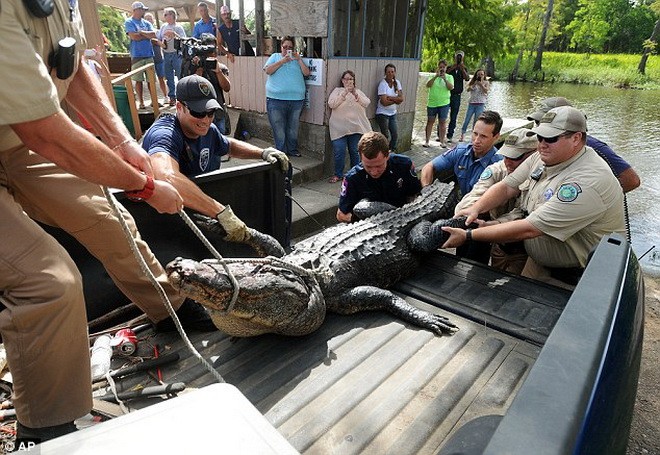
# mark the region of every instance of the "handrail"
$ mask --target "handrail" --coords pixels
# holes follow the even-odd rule
[[[134,127],[135,139],[138,140],[142,137],[142,131],[140,123],[138,110],[133,93],[133,89],[131,77],[146,71],[149,90],[154,117],[155,119],[160,115],[158,97],[156,86],[155,67],[154,63],[150,63],[110,80],[113,85],[119,85],[123,84],[126,88],[128,96],[128,102]]]

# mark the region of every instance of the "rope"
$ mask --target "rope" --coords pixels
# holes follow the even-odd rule
[[[240,286],[238,282],[227,266],[225,261],[218,251],[215,248],[208,240],[190,218],[182,209],[178,213],[183,220],[218,261],[223,267],[228,276],[233,287],[232,297],[226,310],[220,312],[226,314],[233,310],[233,308],[238,298],[240,290]]]
[[[142,271],[148,278],[158,293],[175,325],[177,331],[190,351],[220,384],[225,382],[221,375],[203,358],[193,345],[184,330],[178,318],[166,293],[149,268],[137,247],[136,243],[120,210],[114,197],[110,192],[107,187],[103,186],[103,191],[108,201],[119,221],[121,227],[128,241],[130,247]]]

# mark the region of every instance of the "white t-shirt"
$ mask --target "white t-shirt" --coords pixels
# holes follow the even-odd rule
[[[397,92],[402,89],[400,81],[396,79],[397,88],[391,87],[384,78],[379,84],[377,93],[379,97],[377,105],[376,114],[381,114],[391,116],[396,114],[398,105],[396,104],[392,104],[388,106],[383,106],[380,101],[380,96],[383,95],[393,96],[397,96]]]

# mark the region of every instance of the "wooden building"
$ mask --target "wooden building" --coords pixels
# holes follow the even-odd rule
[[[296,37],[296,47],[305,55],[305,61],[314,65],[314,79],[308,82],[308,100],[302,113],[299,145],[304,155],[323,160],[328,171],[332,168],[332,150],[328,130],[329,109],[327,99],[332,90],[340,84],[339,77],[344,70],[349,69],[355,71],[358,87],[368,95],[372,101],[366,112],[373,126],[377,99],[377,85],[383,77],[385,64],[392,63],[397,67],[397,78],[402,83],[405,100],[398,108],[399,150],[409,150],[412,133],[425,10],[428,0],[270,0],[270,19],[267,24],[263,0],[255,0],[255,30],[250,38],[257,56],[237,56],[234,62],[224,61],[229,67],[232,88],[227,97],[233,107],[240,111],[240,127],[252,135],[272,142],[272,134],[266,116],[265,84],[267,76],[262,69],[270,52],[279,52],[279,42],[275,37],[290,35]],[[195,19],[197,1],[185,0],[144,0],[145,4],[162,19],[162,8],[173,5],[179,12],[179,22],[188,20],[192,23]],[[223,3],[229,5],[242,22],[244,13],[243,0],[226,1],[209,2],[212,17]],[[132,0],[100,0],[97,2],[129,10]]]

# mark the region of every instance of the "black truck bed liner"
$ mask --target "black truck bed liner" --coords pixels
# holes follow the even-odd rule
[[[456,293],[476,301],[497,291],[497,298],[532,307],[527,313],[544,313],[550,330],[556,309],[565,305],[569,293],[549,287],[548,292],[534,301],[522,296],[527,280],[514,276],[502,285],[489,280],[491,270],[475,263],[467,274],[456,263],[453,276],[446,270],[454,260],[451,256],[439,254],[414,279],[403,282],[399,289],[422,287],[429,304],[402,293],[410,303],[447,316],[461,328],[454,336],[438,337],[429,332],[407,325],[385,313],[365,313],[349,316],[329,314],[320,330],[303,337],[265,336],[235,340],[219,332],[193,335],[192,340],[202,355],[211,361],[227,382],[236,386],[292,445],[302,453],[325,454],[376,453],[382,454],[434,453],[454,430],[473,418],[489,414],[504,414],[540,351],[538,344],[502,333],[486,325],[448,313],[437,307],[457,305]],[[174,334],[159,334],[156,340],[180,352],[182,360],[163,371],[165,382],[183,381],[190,387],[202,387],[214,381]],[[455,292],[438,287],[431,281],[422,286],[427,275],[447,277]]]

